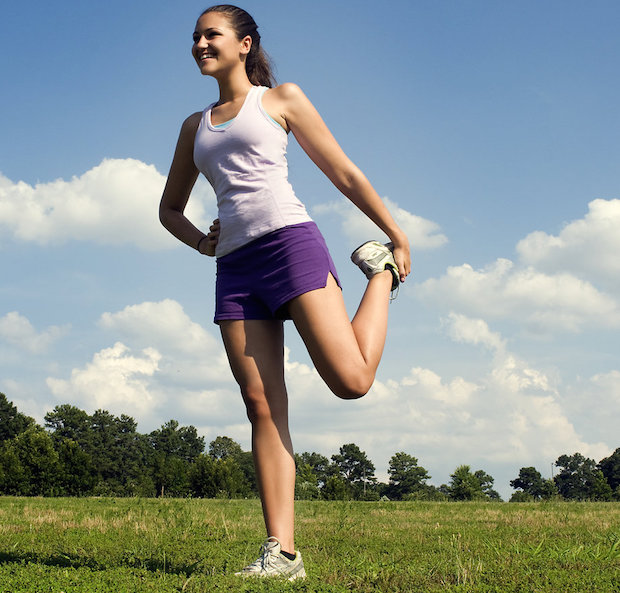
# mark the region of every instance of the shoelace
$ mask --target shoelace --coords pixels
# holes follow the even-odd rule
[[[247,568],[257,568],[264,569],[272,565],[272,561],[277,555],[270,546],[273,540],[269,540],[262,544],[261,549],[261,555],[254,562],[250,564]]]

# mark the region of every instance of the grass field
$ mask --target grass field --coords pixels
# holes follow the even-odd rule
[[[5,593],[137,592],[286,591],[323,592],[522,592],[620,592],[620,503],[541,503],[303,502],[297,503],[297,543],[303,554],[309,578],[298,582],[240,580],[232,573],[255,558],[264,535],[259,501],[152,499],[53,499],[0,497],[0,592]]]

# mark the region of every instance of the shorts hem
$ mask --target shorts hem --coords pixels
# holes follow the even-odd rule
[[[275,315],[277,311],[294,299],[298,297],[313,291],[325,288],[327,285],[328,279],[331,274],[338,286],[342,290],[339,280],[332,270],[330,268],[327,273],[325,280],[308,286],[300,287],[299,289],[292,291],[284,298],[276,305],[273,314]]]
[[[330,275],[333,277],[338,287],[342,290],[338,277],[330,269],[324,281],[310,287],[305,287],[292,291],[277,304],[274,310],[270,309],[271,315],[270,317],[253,314],[244,315],[243,313],[233,313],[218,315],[215,316],[213,322],[217,324],[222,321],[278,320],[282,321],[292,319],[287,315],[277,315],[279,311],[294,299],[298,297],[313,291],[322,289],[326,287]]]

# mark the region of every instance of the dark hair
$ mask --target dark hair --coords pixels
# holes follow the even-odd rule
[[[271,61],[269,57],[260,45],[261,36],[258,32],[258,26],[250,14],[244,10],[233,5],[225,4],[210,6],[200,16],[211,12],[215,12],[226,15],[230,22],[231,26],[236,33],[239,40],[249,35],[252,40],[251,48],[249,53],[246,58],[245,67],[248,78],[253,85],[258,85],[270,87],[274,86],[276,82],[273,74]]]

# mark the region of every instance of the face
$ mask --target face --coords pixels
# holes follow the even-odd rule
[[[203,75],[214,75],[242,63],[241,56],[248,54],[252,41],[247,37],[240,41],[237,38],[237,34],[231,26],[227,15],[215,12],[211,12],[203,15],[198,19],[193,36],[192,54]]]

